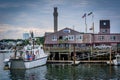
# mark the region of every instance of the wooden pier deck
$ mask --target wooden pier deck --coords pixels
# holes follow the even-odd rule
[[[68,60],[47,60],[47,63],[72,63],[74,61]]]
[[[82,60],[84,61],[80,61],[80,63],[107,63],[108,60]]]
[[[75,61],[75,64],[86,63],[103,63],[107,64],[107,61],[109,60],[83,60],[79,61]],[[47,63],[64,63],[73,64],[74,61],[70,60],[48,60]]]

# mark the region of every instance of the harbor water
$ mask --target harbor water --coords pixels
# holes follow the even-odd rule
[[[0,80],[120,80],[120,66],[109,66],[105,64],[80,64],[77,66],[73,66],[69,64],[46,64],[46,65],[35,68],[30,69],[26,70],[4,70],[3,68],[4,66],[3,61],[5,57],[8,57],[8,54],[6,54],[0,53]]]

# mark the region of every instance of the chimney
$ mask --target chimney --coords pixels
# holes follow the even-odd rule
[[[53,11],[54,21],[54,32],[57,32],[58,24],[58,16],[57,7],[54,7],[54,13]]]

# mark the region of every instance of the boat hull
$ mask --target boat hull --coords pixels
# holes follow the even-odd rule
[[[40,66],[45,65],[47,61],[47,56],[44,57],[40,58],[39,58],[35,60],[30,60],[32,61],[28,60],[30,61],[25,61],[22,59],[14,59],[10,60],[10,69],[28,69]]]
[[[112,60],[110,64],[110,61],[107,61],[107,64],[115,65],[116,66],[120,65],[120,61],[119,63],[117,60]]]
[[[36,60],[30,61],[24,61],[25,68],[27,69],[36,67],[41,66],[45,64],[46,64],[47,60],[47,55],[46,57],[40,58]]]
[[[120,65],[120,62],[116,60],[113,60],[114,65]]]

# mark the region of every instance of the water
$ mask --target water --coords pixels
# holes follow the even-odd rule
[[[39,67],[27,70],[3,70],[3,60],[6,56],[2,54],[0,54],[0,80],[120,80],[120,66],[110,66],[103,64],[105,65],[101,64],[81,64],[77,66],[73,66],[65,64],[49,64]]]

